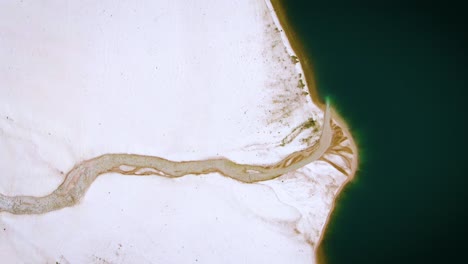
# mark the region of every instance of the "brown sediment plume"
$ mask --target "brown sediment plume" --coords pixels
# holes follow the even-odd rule
[[[327,263],[326,255],[325,254],[323,249],[320,245],[316,248],[315,252],[316,262],[320,264],[324,264]]]
[[[325,224],[315,248],[316,262],[319,264],[327,264],[325,253],[321,243],[323,239],[327,229],[326,229],[330,221],[331,215],[336,204],[337,199],[339,195],[343,190],[347,183],[353,179],[356,173],[358,165],[358,150],[356,145],[343,119],[335,111],[332,115],[334,123],[339,124],[334,128],[335,134],[337,129],[341,130],[341,136],[339,137],[334,134],[338,139],[333,143],[331,149],[337,148],[338,152],[342,155],[346,155],[344,153],[351,153],[351,159],[347,159],[350,165],[350,170],[345,181],[336,192],[335,198],[332,205],[330,212],[327,217]],[[341,148],[338,146],[344,138],[348,143],[348,147]],[[345,156],[350,157],[350,154]],[[330,163],[332,166],[334,165]]]
[[[287,17],[285,13],[282,9],[281,0],[265,0],[270,2],[285,34],[286,34],[289,43],[296,54],[295,58],[300,62],[308,88],[311,98],[312,102],[324,110],[325,103],[321,101],[317,89],[315,76],[314,72],[313,65],[309,60],[308,56],[305,55],[304,49],[295,32],[288,23]]]
[[[271,0],[274,9],[281,26],[297,56],[290,56],[295,63],[298,59],[304,73],[304,77],[313,103],[323,109],[325,113],[321,136],[318,143],[303,150],[292,153],[280,161],[270,165],[257,165],[239,164],[225,158],[194,161],[172,161],[157,157],[132,154],[106,154],[77,164],[72,170],[68,172],[64,181],[57,189],[50,194],[43,197],[21,196],[7,196],[0,194],[0,212],[8,212],[14,214],[41,214],[67,207],[77,204],[97,177],[106,173],[116,173],[139,176],[150,175],[157,175],[170,178],[181,177],[188,174],[198,175],[216,172],[241,182],[252,183],[273,179],[279,176],[298,169],[313,161],[320,160],[325,161],[347,177],[347,181],[353,178],[357,167],[357,149],[349,130],[340,116],[319,99],[313,68],[294,32],[288,25],[285,14],[281,10],[280,0]],[[304,123],[293,130],[292,136],[285,139],[282,143],[287,144],[295,135],[304,131],[308,123]],[[324,231],[314,247],[318,262],[322,260],[320,253],[320,246]],[[305,85],[300,81],[299,86]],[[345,187],[346,182],[340,186]],[[342,190],[336,191],[336,195]],[[329,214],[325,227],[329,220]]]
[[[358,164],[358,150],[354,140],[345,121],[336,111],[332,110],[334,136],[331,148],[327,152],[327,154],[335,155],[341,157],[346,166],[350,169],[346,170],[337,164],[323,156],[321,160],[325,161],[342,173],[347,176],[346,180],[337,191],[332,207],[326,221],[320,237],[314,249],[317,263],[324,264],[326,260],[321,243],[332,212],[335,206],[336,198],[349,181],[354,178]],[[282,7],[282,0],[265,0],[270,2],[277,18],[287,38],[289,43],[294,51],[304,73],[304,77],[306,81],[312,101],[319,107],[324,109],[325,105],[320,99],[317,88],[317,84],[314,72],[313,66],[304,50],[304,49],[295,32],[289,24],[287,16]]]

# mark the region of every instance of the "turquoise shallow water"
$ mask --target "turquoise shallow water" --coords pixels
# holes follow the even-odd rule
[[[324,253],[328,264],[350,263],[465,263],[464,258],[468,221],[466,204],[468,181],[467,165],[466,92],[468,82],[467,65],[467,42],[463,24],[467,23],[464,8],[453,1],[433,2],[360,1],[351,6],[349,1],[318,2],[317,1],[281,1],[289,24],[295,32],[314,66],[320,95],[331,97],[336,107],[348,122],[360,148],[362,162],[355,181],[349,184],[339,198],[323,243]]]

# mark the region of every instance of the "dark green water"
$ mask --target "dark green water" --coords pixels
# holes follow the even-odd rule
[[[282,2],[289,24],[297,34],[315,69],[320,96],[332,96],[335,105],[348,122],[360,148],[362,162],[355,181],[348,185],[339,198],[323,243],[323,248],[328,264],[349,263],[467,263],[466,240],[468,221],[466,204],[468,181],[467,164],[466,91],[468,87],[466,38],[464,24],[468,24],[466,10],[463,6],[451,1],[437,2],[355,1],[354,6],[348,1],[332,1],[328,2],[287,0]]]

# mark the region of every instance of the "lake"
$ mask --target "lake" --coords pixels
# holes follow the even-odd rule
[[[346,1],[321,2],[311,1],[280,1],[283,11],[303,50],[314,69],[318,92],[321,98],[328,97],[348,123],[359,147],[361,163],[356,177],[340,194],[321,248],[324,263],[449,263],[463,257],[464,242],[467,231],[467,174],[465,170],[467,162],[466,116],[467,60],[467,42],[463,27],[467,19],[461,7],[454,2],[423,2],[367,1],[351,4]]]

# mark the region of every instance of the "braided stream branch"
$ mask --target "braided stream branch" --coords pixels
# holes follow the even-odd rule
[[[191,161],[183,161],[177,162],[158,157],[133,154],[106,154],[81,162],[68,172],[62,184],[50,194],[41,197],[27,196],[6,196],[0,193],[0,212],[8,212],[14,214],[41,214],[75,205],[80,201],[96,178],[100,175],[113,172],[128,175],[157,175],[172,178],[181,177],[189,174],[198,175],[216,172],[224,176],[246,183],[253,183],[273,179],[288,172],[296,170],[316,160],[320,159],[329,148],[333,139],[333,131],[331,125],[331,108],[327,105],[324,117],[324,123],[319,141],[314,145],[303,150],[292,153],[279,162],[268,165],[257,165],[239,164],[225,158]]]

